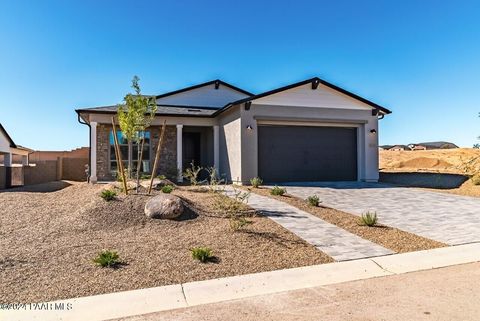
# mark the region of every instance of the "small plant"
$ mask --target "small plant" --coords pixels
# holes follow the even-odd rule
[[[318,196],[317,195],[313,195],[308,197],[307,196],[307,201],[310,206],[318,207],[320,202],[320,200]]]
[[[242,212],[245,208],[245,202],[246,204],[251,193],[234,190],[232,197],[224,195],[218,195],[215,200],[215,205],[216,209],[224,213],[227,217],[234,218],[240,217]]]
[[[215,167],[214,167],[205,168],[209,175],[208,186],[210,191],[215,193],[219,191],[219,188],[218,188],[220,184],[224,183],[224,179],[220,178]]]
[[[287,192],[285,188],[282,188],[276,185],[276,186],[273,187],[270,192],[272,196],[273,195],[278,196],[282,196]]]
[[[140,177],[140,179],[144,180],[152,178],[151,177],[151,175],[147,174],[142,174]]]
[[[160,180],[165,180],[166,178],[166,176],[164,175],[158,175],[156,178]]]
[[[376,225],[378,220],[376,212],[371,212],[369,211],[363,214],[362,214],[359,220],[359,224],[362,225],[372,227]]]
[[[254,188],[258,188],[263,184],[263,180],[259,177],[255,177],[251,179],[250,178],[250,183]]]
[[[193,259],[198,260],[203,263],[207,262],[213,258],[213,253],[211,249],[207,247],[195,247],[190,250],[192,255],[192,257]]]
[[[100,252],[93,260],[94,263],[102,267],[113,267],[117,266],[120,262],[118,253],[115,251],[103,250],[105,251]]]
[[[230,220],[230,226],[233,231],[237,231],[243,228],[249,224],[252,224],[253,222],[249,220],[248,220],[244,217],[232,217]]]
[[[106,189],[102,191],[100,196],[107,202],[113,200],[117,195],[117,194],[114,190]]]
[[[198,177],[198,176],[200,172],[203,168],[199,166],[195,166],[194,162],[192,161],[191,163],[191,167],[186,169],[183,174],[183,176],[189,180],[192,186],[196,186],[199,184]]]
[[[163,193],[167,193],[167,194],[172,192],[174,190],[174,186],[170,185],[166,185],[162,187],[161,190]]]
[[[475,185],[480,185],[480,172],[479,174],[473,175],[471,178],[472,183]]]

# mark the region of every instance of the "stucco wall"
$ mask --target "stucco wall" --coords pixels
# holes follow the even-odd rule
[[[252,104],[250,110],[246,111],[243,104],[241,107],[241,118],[242,138],[241,142],[242,158],[241,179],[243,183],[247,183],[249,179],[258,175],[257,140],[258,142],[258,122],[262,119],[269,119],[285,125],[292,124],[298,125],[347,126],[357,128],[358,148],[358,176],[359,180],[378,181],[378,120],[376,116],[372,116],[371,110],[363,110],[359,109],[355,110],[331,108],[320,108],[289,106],[282,106],[260,105]],[[252,126],[252,131],[243,130],[248,125]],[[369,133],[371,129],[375,129],[377,133],[373,134]]]
[[[241,156],[242,158],[241,127],[242,123],[241,121],[239,108],[231,108],[233,109],[224,113],[219,118],[219,148],[220,152],[219,163],[220,161],[219,170],[221,175],[225,175],[225,178],[229,181],[238,182],[242,180],[242,175]]]

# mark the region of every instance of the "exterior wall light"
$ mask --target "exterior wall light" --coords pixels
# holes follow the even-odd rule
[[[372,134],[376,134],[377,133],[376,129],[371,129],[370,132]]]
[[[254,128],[250,125],[247,125],[246,128],[248,131],[252,131],[253,129]]]

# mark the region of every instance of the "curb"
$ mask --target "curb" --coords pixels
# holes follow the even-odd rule
[[[151,288],[91,296],[50,302],[42,304],[43,309],[32,309],[33,305],[17,310],[0,310],[0,320],[40,320],[44,321],[55,320],[106,320],[144,314],[250,297],[261,295],[340,283],[444,267],[480,261],[480,243],[467,244],[436,249],[341,262],[251,274]],[[65,306],[70,303],[71,309],[55,310],[62,302]]]

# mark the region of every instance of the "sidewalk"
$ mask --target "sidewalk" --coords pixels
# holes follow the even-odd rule
[[[389,321],[422,320],[478,320],[480,313],[480,286],[480,263],[470,264],[371,279],[260,296],[238,300],[174,310],[122,319],[124,321],[199,321],[204,320],[223,321],[227,320],[244,321],[313,321],[324,320],[333,321],[356,320]]]
[[[320,287],[359,280],[363,280],[405,273],[480,261],[480,243],[475,243],[464,245],[373,258],[341,262],[245,275],[145,289],[78,298],[47,303],[50,307],[63,303],[70,303],[73,309],[67,310],[51,310],[45,311],[23,310],[19,311],[5,310],[0,310],[0,320],[7,320],[11,321],[20,320],[24,321],[31,320],[67,320],[71,321],[80,320],[106,320],[202,305],[296,290]],[[478,282],[473,274],[469,284],[478,289]],[[443,280],[434,285],[445,290]],[[412,291],[416,288],[419,292],[421,288],[414,281]],[[376,303],[366,296],[365,303]],[[480,278],[477,271],[476,277]]]

